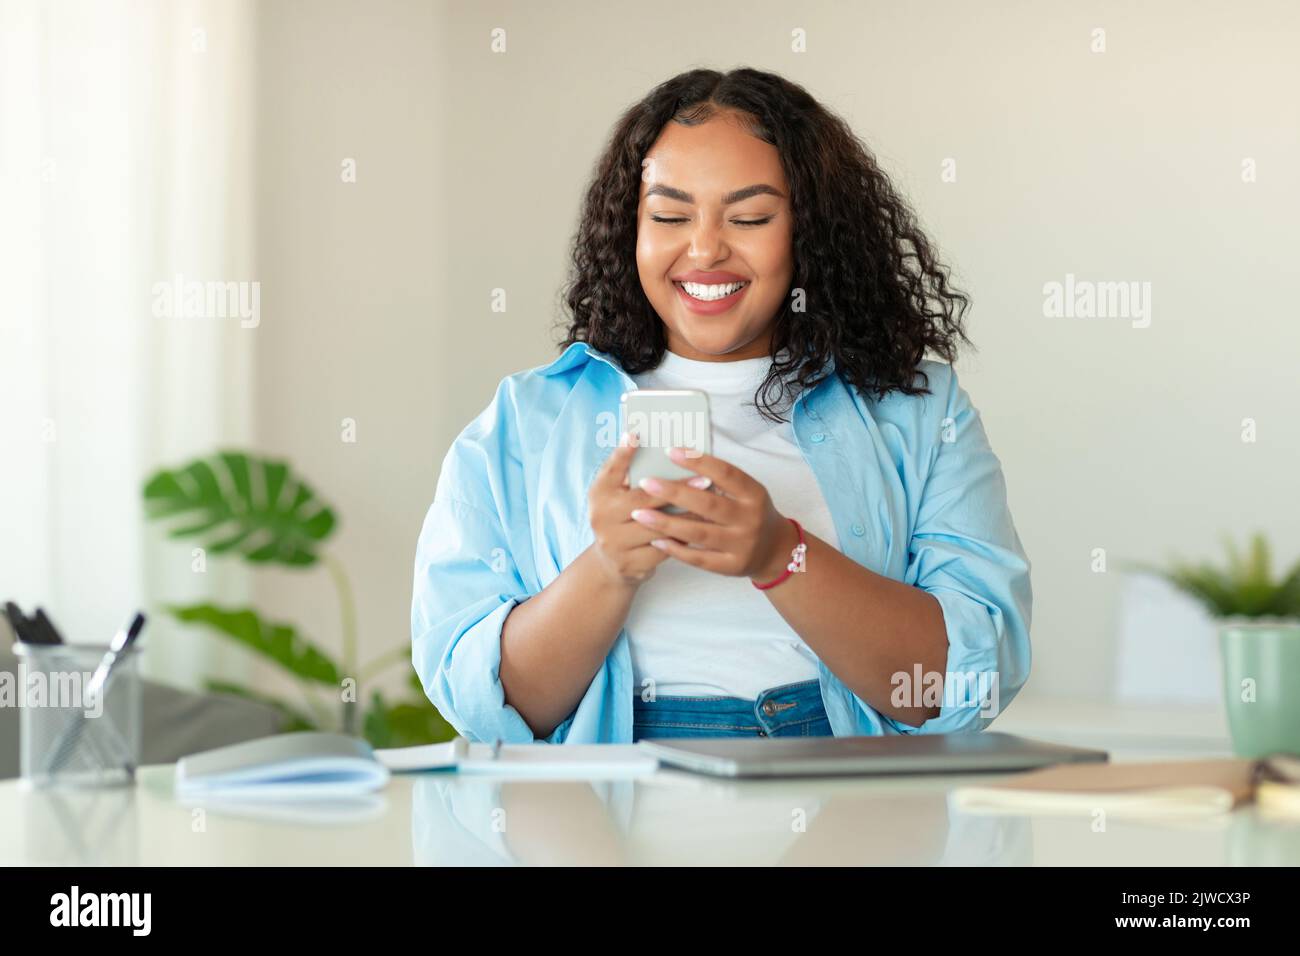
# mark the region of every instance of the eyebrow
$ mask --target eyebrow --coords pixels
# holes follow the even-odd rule
[[[722,197],[722,205],[730,205],[744,200],[753,196],[766,194],[784,198],[784,194],[772,186],[765,184],[754,184],[727,194]],[[695,200],[691,194],[666,184],[656,184],[649,187],[646,193],[646,198],[655,195],[662,195],[670,199],[693,204]]]

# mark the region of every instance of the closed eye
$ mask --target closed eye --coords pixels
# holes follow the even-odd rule
[[[764,225],[771,222],[774,217],[769,216],[758,220],[731,220],[732,223],[739,226],[757,226]],[[658,223],[674,225],[690,221],[684,218],[668,218],[657,216],[652,216],[652,221]]]

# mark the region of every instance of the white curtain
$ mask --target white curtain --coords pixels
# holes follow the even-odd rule
[[[245,572],[232,562],[211,562],[204,574],[192,570],[189,546],[167,541],[143,520],[140,489],[149,471],[227,446],[246,445],[251,435],[251,366],[256,329],[236,319],[155,315],[155,285],[175,280],[254,282],[254,34],[251,4],[240,0],[87,0],[0,0],[0,357],[0,598],[44,605],[71,640],[106,640],[132,610],[211,597],[240,602],[249,592]],[[191,686],[207,675],[242,676],[242,656],[180,629],[155,612],[145,633],[145,673]]]

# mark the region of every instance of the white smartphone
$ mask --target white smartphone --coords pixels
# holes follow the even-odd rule
[[[693,477],[696,473],[673,462],[667,455],[667,449],[673,447],[691,448],[705,454],[712,454],[710,413],[707,393],[699,390],[665,390],[642,389],[624,392],[620,404],[620,433],[634,433],[637,437],[638,447],[630,463],[628,480],[630,488],[638,486],[641,479],[647,477],[675,480]],[[685,513],[685,509],[666,504],[662,510],[669,513]]]

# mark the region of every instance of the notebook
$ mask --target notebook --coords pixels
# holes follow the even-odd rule
[[[633,745],[568,745],[532,744],[500,745],[471,743],[460,737],[447,743],[405,748],[373,749],[364,740],[334,733],[298,732],[257,739],[185,757],[177,763],[174,786],[177,797],[214,799],[279,797],[290,799],[352,796],[384,788],[393,773],[435,770],[522,778],[607,777],[633,776],[655,772],[657,761]]]
[[[951,796],[955,808],[965,812],[991,814],[1091,814],[1099,810],[1116,817],[1202,817],[1226,813],[1254,799],[1263,815],[1300,818],[1300,757],[1276,755],[1260,760],[1233,758],[1192,761],[1108,764],[1093,766],[1059,766],[1030,772],[997,784],[958,787]]]
[[[182,758],[176,766],[174,790],[178,797],[228,798],[246,795],[260,798],[272,796],[293,799],[353,796],[382,788],[389,781],[389,769],[377,760],[371,747],[363,740],[339,734],[316,732],[296,732],[257,739],[223,747]]]
[[[448,743],[375,751],[377,757],[392,773],[436,769],[455,769],[458,773],[506,776],[521,778],[594,777],[631,777],[652,773],[658,768],[658,760],[634,744],[504,744],[496,748],[491,744],[469,742],[460,736]]]

